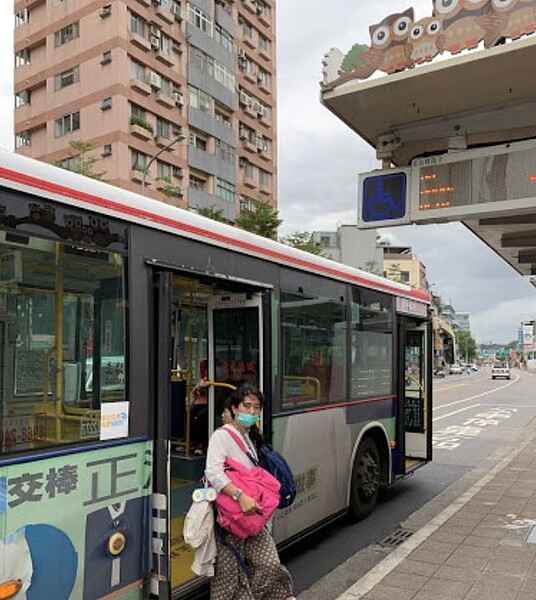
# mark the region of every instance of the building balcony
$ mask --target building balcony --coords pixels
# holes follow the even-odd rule
[[[147,96],[151,94],[151,89],[150,85],[141,80],[137,79],[131,79],[130,82],[130,86],[131,88],[136,90]]]
[[[132,181],[136,183],[140,183],[140,185],[143,181],[144,171],[139,169],[132,169],[129,174],[129,179]],[[148,174],[145,179],[145,184],[149,186],[152,182],[151,178]]]
[[[162,50],[158,50],[155,54],[155,58],[167,66],[171,66],[175,65],[175,62],[172,55],[168,53],[163,52]]]
[[[156,101],[160,104],[169,108],[174,108],[176,105],[176,99],[168,95],[161,92],[157,92],[156,97]]]
[[[142,140],[148,141],[148,140],[152,139],[153,135],[152,131],[149,130],[141,125],[132,123],[130,126],[130,134]]]
[[[150,40],[136,33],[130,32],[128,38],[131,43],[135,45],[141,49],[145,51],[151,51],[151,45]]]
[[[160,4],[155,5],[155,12],[157,16],[158,16],[165,21],[170,24],[174,23],[175,20],[175,16],[172,11],[169,10]]]

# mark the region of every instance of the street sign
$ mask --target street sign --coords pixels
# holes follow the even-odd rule
[[[411,169],[389,169],[359,174],[358,224],[360,228],[375,228],[386,226],[409,224],[409,205],[408,200],[410,176]]]

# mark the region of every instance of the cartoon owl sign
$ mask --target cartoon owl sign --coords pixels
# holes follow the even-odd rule
[[[536,32],[536,0],[432,0],[432,14],[415,22],[414,9],[409,8],[403,12],[391,14],[378,23],[369,27],[370,45],[357,43],[345,54],[335,47],[323,56],[323,87],[328,89],[351,79],[366,79],[378,70],[391,74],[431,61],[436,56],[444,52],[456,54],[464,50],[475,48],[482,43],[485,49],[501,43],[506,39],[514,40]]]

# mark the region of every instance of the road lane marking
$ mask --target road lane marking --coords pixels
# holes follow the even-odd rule
[[[432,421],[434,422],[451,416],[471,409],[477,407],[481,406],[481,404],[477,403],[478,404],[471,405],[467,407],[459,409],[438,417],[433,418]]]
[[[496,392],[506,388],[513,384],[517,381],[519,377],[516,378],[516,379],[509,381],[505,384],[487,391],[471,396],[449,403],[444,404],[439,406],[433,406],[434,410],[438,409],[447,408],[464,402],[471,401]]]

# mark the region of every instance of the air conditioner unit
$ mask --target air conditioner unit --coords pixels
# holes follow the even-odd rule
[[[111,15],[112,11],[112,7],[111,4],[108,4],[103,6],[99,14],[100,17],[103,18],[107,17],[107,16]]]
[[[264,81],[264,77],[262,73],[261,72],[257,72],[257,77],[256,75],[257,81],[258,83],[262,83]]]
[[[256,109],[257,115],[260,117],[265,117],[266,113],[266,109],[261,103],[257,104]]]
[[[149,32],[150,36],[154,36],[159,38],[161,36],[161,32],[160,28],[156,25],[153,24],[149,26]]]
[[[151,48],[154,50],[159,50],[160,48],[160,38],[155,36],[151,36],[150,38]]]
[[[158,74],[154,72],[150,72],[149,77],[149,83],[152,87],[156,89],[160,89],[161,87],[161,76]]]
[[[242,140],[247,140],[248,138],[248,133],[246,129],[245,128],[241,128],[239,131],[239,138]]]
[[[244,49],[238,49],[238,55],[239,59],[242,58],[244,59],[247,58],[246,53]]]
[[[263,137],[261,136],[257,136],[256,139],[256,143],[257,151],[260,152],[264,151],[265,149],[265,141]]]
[[[173,98],[177,106],[183,106],[184,102],[183,94],[180,92],[173,92]]]
[[[239,166],[242,167],[246,167],[248,163],[248,159],[245,157],[241,156],[240,158],[239,156]]]
[[[250,98],[245,92],[241,91],[239,95],[239,103],[243,106],[248,106],[250,103]]]

